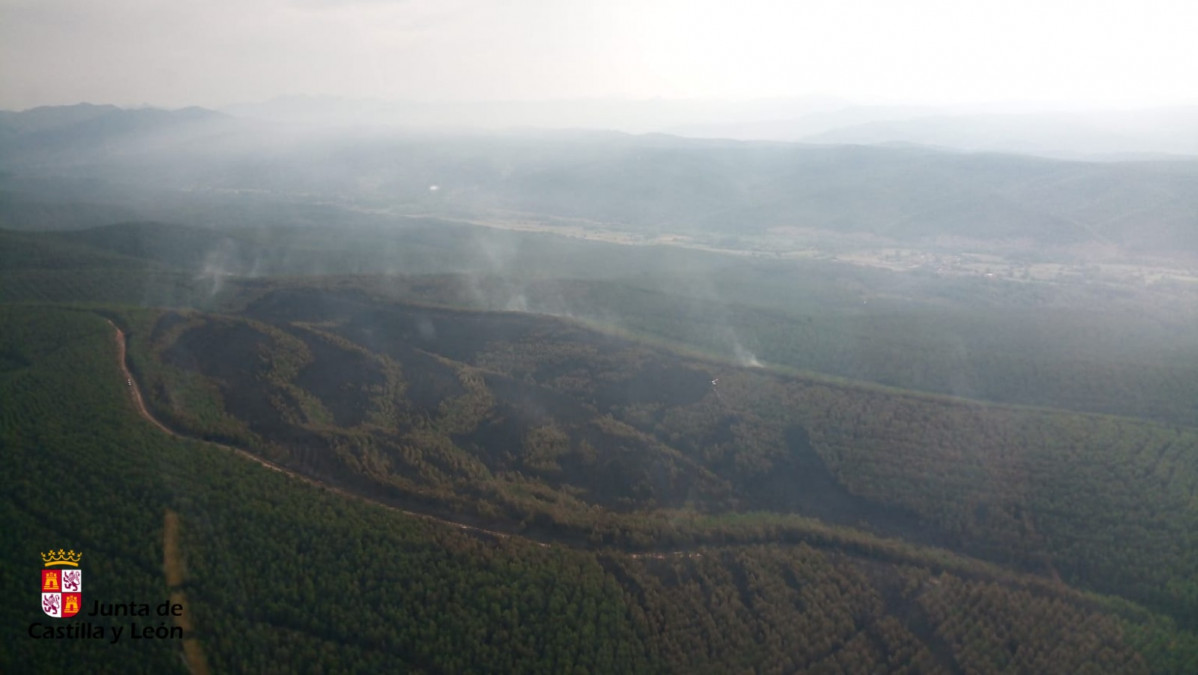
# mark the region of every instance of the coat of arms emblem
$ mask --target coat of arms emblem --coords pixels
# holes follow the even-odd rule
[[[41,573],[41,601],[43,612],[47,615],[57,618],[67,618],[78,614],[82,607],[82,587],[81,572],[78,568],[82,553],[60,550],[42,554],[44,566]]]

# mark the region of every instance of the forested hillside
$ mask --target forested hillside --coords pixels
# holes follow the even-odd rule
[[[1187,672],[1195,667],[1198,560],[1198,379],[1193,290],[1184,284],[936,276],[820,260],[794,261],[576,240],[422,218],[403,221],[312,206],[290,212],[302,225],[274,225],[233,207],[234,226],[198,227],[146,221],[56,233],[0,232],[0,418],[11,469],[3,494],[16,541],[92,551],[85,600],[183,597],[190,608],[184,642],[86,643],[51,652],[23,633],[39,615],[32,603],[5,605],[4,621],[22,638],[0,650],[0,664],[35,662],[55,671],[72,658],[130,659],[156,672],[201,658],[216,672],[243,667],[288,673],[298,664],[435,672],[491,669],[596,672],[955,672],[1024,671]],[[32,550],[6,552],[3,580],[12,586],[39,561]],[[116,356],[115,327],[124,335],[130,385]],[[139,393],[155,423],[139,417],[131,393]]]
[[[127,223],[77,232],[34,234],[0,231],[0,299],[7,301],[98,301],[150,306],[238,309],[273,287],[270,278],[307,276],[311,285],[365,289],[384,298],[473,308],[526,311],[580,319],[604,330],[625,332],[743,363],[758,362],[894,387],[991,401],[1138,417],[1174,424],[1198,426],[1198,291],[1185,285],[1136,286],[1070,281],[1052,283],[925,276],[827,262],[744,259],[702,252],[573,241],[552,236],[497,232],[434,220],[417,220],[400,225],[350,218],[333,229],[260,225],[211,229],[159,223]],[[310,219],[333,215],[314,209]]]
[[[926,397],[691,359],[552,319],[382,303],[360,293],[294,288],[267,294],[237,316],[165,313],[130,314],[132,365],[149,393],[149,405],[168,425],[186,433],[249,448],[263,457],[345,486],[441,513],[462,512],[512,528],[610,542],[706,541],[703,530],[675,522],[664,536],[654,512],[709,514],[760,512],[793,514],[950,549],[1143,601],[1190,622],[1198,615],[1194,492],[1198,485],[1195,432],[1128,419],[1002,407]],[[738,536],[745,541],[769,540],[749,522]],[[612,514],[596,521],[594,506]]]
[[[190,639],[211,671],[292,672],[297,669],[444,672],[497,669],[543,672],[726,672],[739,670],[838,672],[990,672],[1012,667],[1034,672],[1189,672],[1196,663],[1198,643],[1169,620],[1122,603],[1009,577],[949,573],[929,565],[893,563],[806,544],[720,547],[647,555],[540,546],[525,539],[473,533],[330,493],[255,464],[211,444],[172,438],[138,416],[121,376],[111,325],[93,313],[32,307],[0,311],[0,350],[6,356],[0,378],[0,431],[9,465],[0,494],[7,531],[22,545],[3,548],[0,596],[18,599],[39,561],[37,550],[61,544],[83,551],[90,598],[157,602],[170,591],[162,570],[164,525],[170,511],[178,518]],[[41,614],[29,599],[4,602],[0,624],[20,637],[0,642],[0,663],[6,670],[129,667],[148,672],[184,671],[179,642],[34,641],[19,633]]]
[[[1192,72],[1198,51],[1184,3],[889,3],[681,2],[272,0],[256,13],[236,3],[9,0],[0,11],[0,637],[0,673],[414,673],[944,675],[1198,675],[1198,118]]]

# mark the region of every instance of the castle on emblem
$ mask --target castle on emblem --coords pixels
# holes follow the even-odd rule
[[[78,568],[82,553],[60,549],[41,554],[44,566],[41,572],[41,598],[42,610],[46,615],[57,618],[68,618],[78,614],[82,606],[82,573]],[[77,569],[51,569],[69,567]]]

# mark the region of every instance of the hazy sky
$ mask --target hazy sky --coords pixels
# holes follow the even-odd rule
[[[734,0],[0,0],[0,107],[10,109],[79,102],[211,106],[297,94],[428,100],[512,100],[608,97],[631,98],[745,98],[826,95],[868,102],[945,103],[1027,100],[1051,103],[1142,106],[1198,101],[1198,3],[1194,0]]]

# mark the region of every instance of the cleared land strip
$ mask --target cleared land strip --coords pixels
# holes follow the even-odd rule
[[[210,672],[205,655],[199,642],[194,635],[194,627],[187,604],[186,596],[182,588],[185,578],[185,567],[179,541],[179,516],[174,510],[167,509],[164,515],[163,544],[164,571],[172,605],[177,604],[184,608],[182,615],[174,617],[175,624],[181,628],[184,635],[183,644],[184,656],[191,673],[206,675]]]

